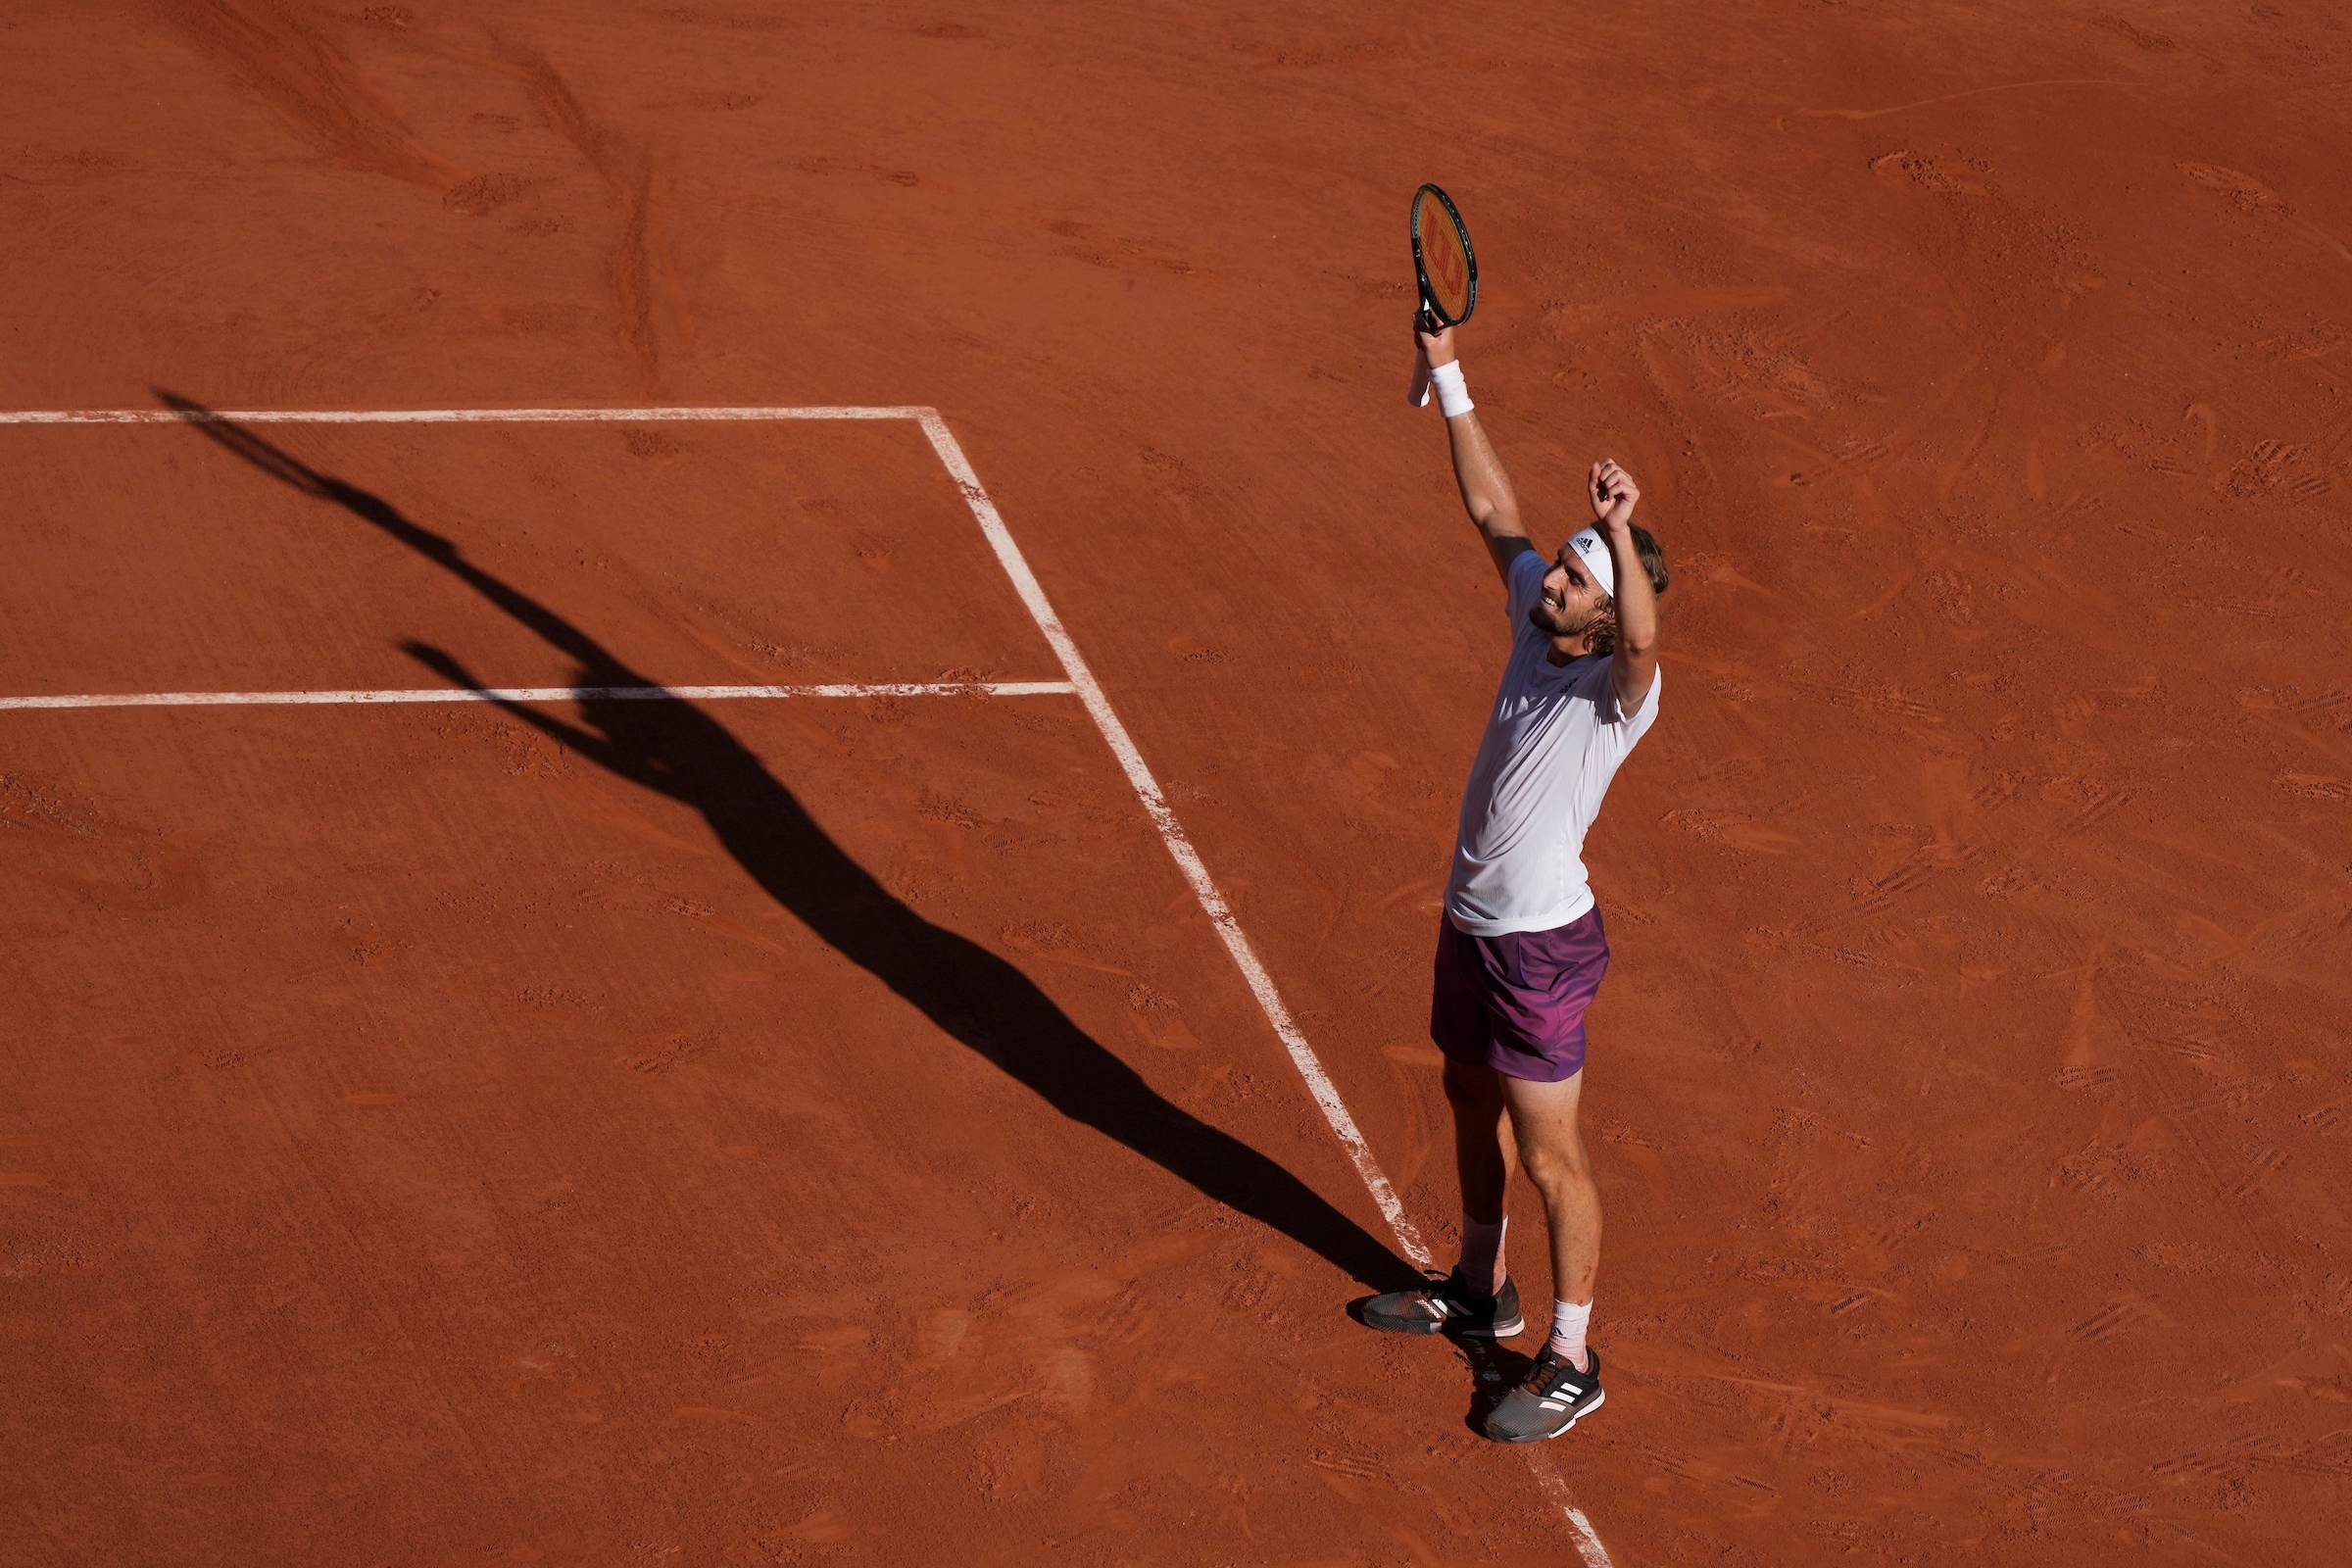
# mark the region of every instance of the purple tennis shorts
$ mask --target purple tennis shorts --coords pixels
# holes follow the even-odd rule
[[[1430,1036],[1443,1054],[1453,1060],[1488,1066],[1512,1078],[1550,1083],[1563,1081],[1582,1070],[1586,1050],[1585,1011],[1598,988],[1610,957],[1597,906],[1573,922],[1548,930],[1481,937],[1465,934],[1443,914],[1436,956]]]

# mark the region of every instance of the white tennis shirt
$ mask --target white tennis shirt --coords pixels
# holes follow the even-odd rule
[[[1455,927],[1477,937],[1551,929],[1578,919],[1593,906],[1581,849],[1613,774],[1656,717],[1663,673],[1655,673],[1639,709],[1628,717],[1617,710],[1612,659],[1589,655],[1562,666],[1548,662],[1549,638],[1527,618],[1552,563],[1540,552],[1528,551],[1510,563],[1505,606],[1513,630],[1512,650],[1464,794],[1446,907]]]

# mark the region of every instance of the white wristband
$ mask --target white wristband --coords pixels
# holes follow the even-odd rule
[[[1432,367],[1429,378],[1438,395],[1442,413],[1449,418],[1472,411],[1475,406],[1467,391],[1460,364],[1456,361]]]

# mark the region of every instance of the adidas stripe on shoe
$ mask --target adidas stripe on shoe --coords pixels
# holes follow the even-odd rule
[[[1557,1437],[1604,1403],[1597,1353],[1587,1347],[1591,1371],[1581,1371],[1546,1345],[1522,1383],[1500,1401],[1485,1422],[1485,1434],[1493,1440],[1508,1443],[1526,1443]]]

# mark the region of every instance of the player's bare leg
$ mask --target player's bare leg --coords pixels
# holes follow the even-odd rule
[[[1600,1200],[1579,1126],[1582,1071],[1554,1084],[1510,1077],[1490,1068],[1448,1059],[1444,1068],[1445,1090],[1453,1114],[1456,1168],[1466,1223],[1496,1226],[1502,1219],[1508,1172],[1514,1157],[1544,1200],[1555,1298],[1562,1302],[1589,1305],[1593,1298],[1601,1230]],[[1501,1257],[1474,1258],[1466,1242],[1463,1263],[1473,1285],[1492,1292],[1501,1284]],[[1491,1260],[1491,1280],[1480,1271]]]
[[[1506,1100],[1521,1166],[1544,1201],[1555,1298],[1561,1302],[1589,1304],[1593,1298],[1601,1231],[1600,1199],[1581,1136],[1579,1117],[1582,1071],[1558,1083],[1540,1083],[1495,1075]]]
[[[1506,1276],[1502,1254],[1504,1198],[1513,1142],[1503,1077],[1491,1068],[1447,1058],[1443,1081],[1453,1115],[1457,1171],[1463,1200],[1463,1242],[1460,1260],[1445,1281],[1375,1298],[1363,1304],[1364,1320],[1372,1326],[1402,1333],[1453,1333],[1479,1338],[1503,1338],[1524,1329],[1517,1289]]]
[[[1444,1066],[1444,1089],[1452,1112],[1457,1174],[1464,1214],[1470,1220],[1491,1225],[1502,1222],[1512,1138],[1503,1077],[1493,1069],[1447,1058]],[[1484,1287],[1492,1291],[1498,1280]]]
[[[1601,1229],[1599,1195],[1580,1130],[1581,1071],[1556,1084],[1521,1080],[1485,1067],[1447,1059],[1444,1084],[1453,1115],[1456,1163],[1466,1231],[1461,1268],[1475,1289],[1499,1291],[1505,1273],[1499,1245],[1481,1254],[1467,1233],[1474,1227],[1500,1226],[1509,1169],[1514,1157],[1544,1200],[1555,1301],[1588,1310],[1594,1295]],[[1584,1350],[1581,1319],[1574,1337],[1557,1347],[1582,1369]]]
[[[1555,1296],[1551,1333],[1525,1380],[1496,1406],[1486,1422],[1487,1435],[1502,1442],[1529,1442],[1559,1435],[1603,1402],[1597,1355],[1585,1344],[1596,1278],[1601,1227],[1599,1197],[1579,1126],[1582,1070],[1559,1082],[1544,1083],[1497,1075],[1516,1141],[1520,1164],[1544,1200]]]

